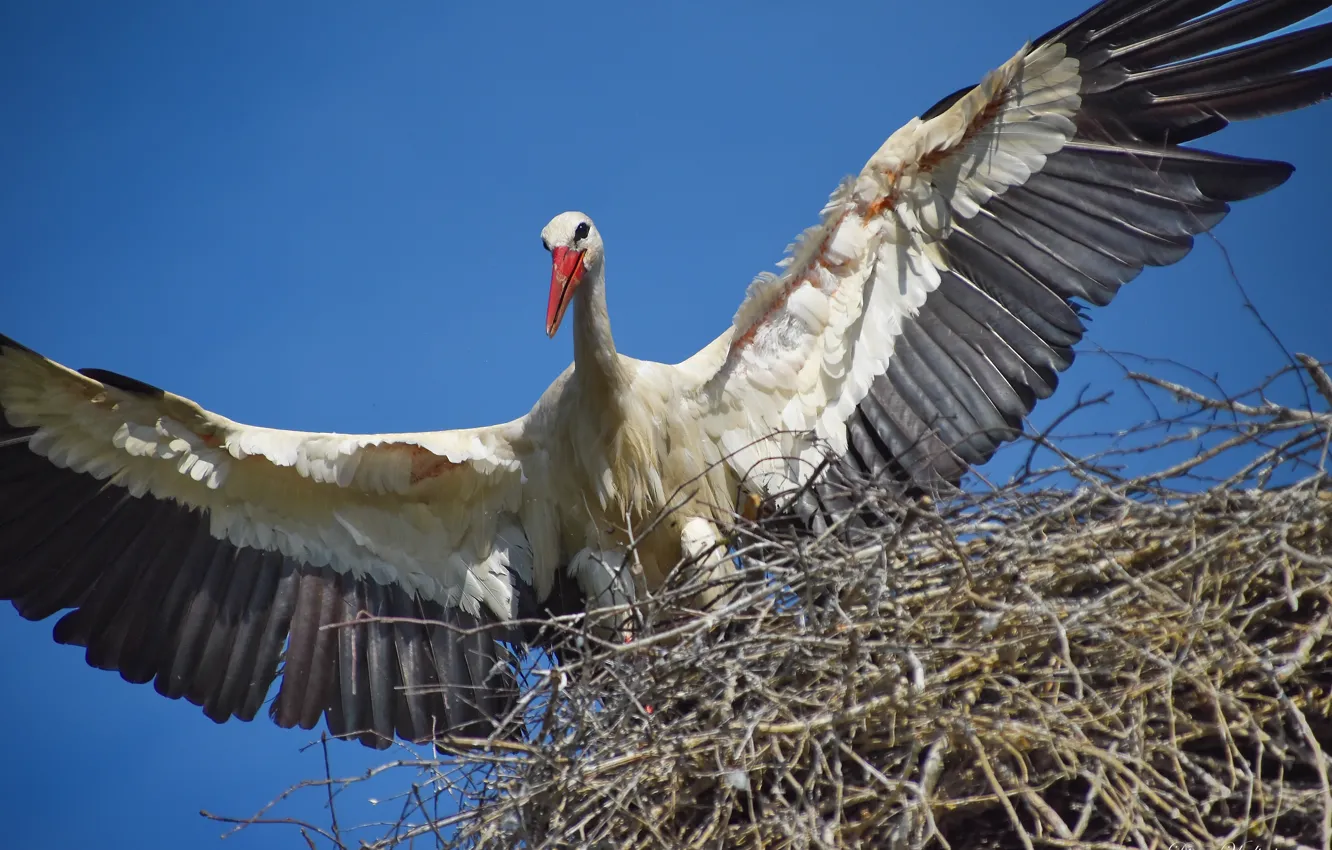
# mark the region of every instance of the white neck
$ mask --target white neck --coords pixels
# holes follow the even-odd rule
[[[611,331],[605,296],[604,259],[581,283],[577,291],[574,305],[574,350],[575,378],[590,392],[604,392],[612,398],[627,380],[617,354]]]

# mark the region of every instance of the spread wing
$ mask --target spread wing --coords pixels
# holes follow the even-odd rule
[[[486,735],[513,695],[511,658],[491,624],[520,617],[530,600],[533,555],[517,516],[522,486],[521,461],[513,449],[525,422],[466,431],[368,436],[303,433],[245,426],[207,411],[186,399],[99,369],[76,373],[0,336],[0,592],[26,619],[39,620],[71,608],[54,626],[57,641],[86,647],[88,663],[200,705],[214,721],[255,717],[281,667],[282,682],[270,713],[281,726],[313,727],[324,713],[334,734],[357,733],[368,744],[387,747],[394,735],[424,741],[443,733]],[[401,619],[330,627],[370,616]]]
[[[1216,226],[1233,202],[1262,194],[1285,181],[1293,169],[1285,163],[1227,156],[1180,146],[1236,121],[1310,106],[1332,93],[1332,68],[1307,69],[1332,55],[1332,24],[1255,41],[1332,5],[1332,1],[1249,0],[1218,11],[1228,0],[1108,0],[1029,45],[974,87],[955,93],[890,136],[859,174],[836,189],[817,224],[799,237],[781,274],[755,280],[728,333],[694,359],[721,365],[697,393],[701,417],[737,471],[761,491],[777,493],[805,482],[831,450],[842,475],[892,476],[929,490],[954,481],[1016,435],[1036,401],[1050,395],[1083,334],[1082,305],[1105,305],[1146,266],[1174,264],[1189,252],[1194,235]],[[802,494],[801,512],[823,515],[831,507],[816,490]]]

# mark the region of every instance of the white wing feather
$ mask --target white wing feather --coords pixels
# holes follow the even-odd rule
[[[1059,43],[1030,50],[1027,46],[944,112],[930,120],[913,119],[884,142],[857,177],[838,187],[823,210],[821,223],[803,233],[791,249],[781,276],[763,274],[751,285],[729,332],[687,363],[715,361],[719,367],[697,390],[694,402],[707,429],[740,475],[761,492],[774,493],[802,484],[823,459],[825,447],[838,454],[846,451],[845,422],[886,368],[903,325],[940,283],[938,246],[956,219],[974,216],[982,203],[1010,186],[1021,184],[1074,135],[1072,116],[1080,105],[1078,64]]]
[[[532,584],[533,551],[517,518],[522,498],[522,464],[512,445],[522,437],[525,420],[479,429],[408,434],[354,435],[297,432],[244,425],[208,411],[180,396],[133,393],[109,386],[27,351],[8,347],[0,358],[0,402],[15,427],[35,427],[29,446],[54,464],[122,485],[136,496],[149,494],[209,512],[211,534],[240,546],[279,551],[309,564],[401,584],[427,598],[477,614],[483,605],[502,618],[515,616],[515,580]]]

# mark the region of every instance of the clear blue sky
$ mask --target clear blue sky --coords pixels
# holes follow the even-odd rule
[[[487,424],[520,415],[572,356],[567,330],[553,343],[542,334],[549,264],[537,235],[549,217],[570,207],[590,212],[607,240],[610,305],[620,350],[644,358],[681,360],[725,328],[752,274],[770,267],[844,174],[853,173],[893,129],[1078,9],[1081,3],[975,0],[723,4],[530,3],[5,3],[0,8],[0,115],[0,330],[66,364],[111,368],[173,390],[242,422],[361,433]],[[7,786],[0,798],[0,844],[18,848],[210,847],[223,828],[198,817],[199,808],[245,816],[290,784],[323,771],[317,751],[298,752],[313,736],[260,723],[216,726],[195,709],[85,666],[79,650],[52,644],[49,623],[25,623],[6,604],[0,612],[0,755]],[[1332,358],[1328,214],[1332,104],[1230,130],[1214,144],[1224,151],[1289,159],[1299,167],[1288,186],[1239,208],[1217,232],[1255,301],[1292,348]],[[1246,386],[1278,364],[1277,351],[1245,316],[1217,246],[1205,241],[1183,265],[1146,273],[1095,319],[1089,344],[1181,359]],[[1119,386],[1103,358],[1083,358],[1064,385]],[[226,841],[225,848],[289,846],[300,838],[269,826]],[[335,773],[358,772],[381,758],[352,744],[333,747]],[[322,822],[317,796],[284,812]]]

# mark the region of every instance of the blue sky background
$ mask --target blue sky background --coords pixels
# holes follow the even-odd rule
[[[572,356],[567,330],[553,343],[542,332],[550,264],[537,235],[551,215],[573,207],[593,214],[608,243],[610,305],[620,350],[642,358],[682,360],[725,328],[752,275],[771,266],[844,174],[853,173],[893,129],[1080,8],[1080,3],[971,1],[720,4],[536,3],[144,3],[0,3],[0,115],[0,330],[68,365],[107,367],[173,390],[240,421],[288,428],[381,432],[480,425],[521,415]],[[198,809],[245,816],[292,783],[322,774],[322,755],[300,750],[314,736],[261,723],[214,725],[196,708],[84,666],[79,650],[52,644],[49,623],[31,624],[0,608],[1,845],[28,848],[210,847],[224,828],[197,816]],[[1287,187],[1241,206],[1217,232],[1250,294],[1290,347],[1332,359],[1328,216],[1332,104],[1230,130],[1211,144],[1224,151],[1288,159],[1300,169]],[[1245,387],[1280,365],[1279,352],[1245,314],[1218,247],[1205,240],[1183,265],[1147,273],[1095,317],[1089,344],[1182,360]],[[1124,389],[1105,357],[1087,356],[1065,380],[1065,403],[1082,384]],[[300,842],[296,834],[267,826],[226,841],[232,850]],[[382,756],[342,743],[331,748],[335,774],[357,773]],[[316,794],[280,812],[325,823]]]

